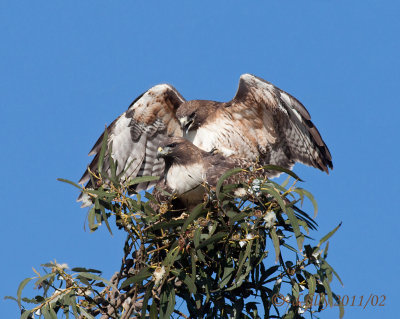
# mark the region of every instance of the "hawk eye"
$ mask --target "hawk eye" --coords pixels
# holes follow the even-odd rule
[[[172,148],[176,147],[177,143],[173,143],[166,145],[167,147]]]
[[[195,112],[193,112],[189,115],[189,119],[193,119],[195,116]]]

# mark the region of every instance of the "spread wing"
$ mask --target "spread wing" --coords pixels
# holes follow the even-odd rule
[[[162,176],[164,171],[164,160],[156,158],[157,148],[162,140],[167,136],[182,136],[182,131],[179,122],[175,116],[175,112],[179,105],[185,101],[176,89],[170,85],[165,84],[161,84],[153,87],[137,98],[130,106],[127,111],[120,116],[107,128],[108,142],[108,147],[104,157],[103,166],[103,170],[110,175],[110,154],[117,165],[117,175],[124,171],[121,178],[133,178],[137,176]],[[104,133],[98,140],[88,155],[96,155],[88,167],[92,172],[96,172],[99,164],[99,159]],[[88,183],[87,187],[91,187],[90,175],[87,169],[78,183]],[[148,182],[137,185],[136,189],[137,191],[151,188],[157,182]],[[82,193],[78,200],[82,200]]]
[[[245,74],[240,77],[238,90],[233,100],[227,103],[221,112],[228,114],[233,121],[234,130],[241,130],[242,141],[227,141],[227,145],[234,143],[247,143],[250,150],[248,154],[238,154],[234,156],[245,157],[255,160],[253,155],[257,154],[261,163],[278,165],[287,168],[291,168],[295,162],[300,162],[320,169],[328,173],[328,168],[333,168],[331,155],[319,132],[312,122],[310,115],[303,105],[294,97],[264,80],[249,74]]]

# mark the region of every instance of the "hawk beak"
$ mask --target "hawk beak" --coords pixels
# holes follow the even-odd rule
[[[194,120],[192,119],[188,119],[188,117],[186,116],[184,117],[179,119],[180,123],[184,136],[188,135],[188,133],[193,124]]]
[[[159,159],[162,157],[164,157],[168,155],[170,150],[168,147],[162,148],[163,147],[159,147],[157,150],[156,158]]]

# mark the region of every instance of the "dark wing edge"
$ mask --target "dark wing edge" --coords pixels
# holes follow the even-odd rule
[[[329,169],[333,169],[332,156],[327,146],[323,140],[318,130],[311,120],[310,114],[300,101],[288,93],[278,88],[269,82],[250,74],[243,74],[240,78],[238,90],[234,98],[229,104],[238,105],[249,107],[254,107],[254,102],[258,107],[262,106],[262,116],[272,118],[275,126],[276,133],[279,138],[278,144],[272,145],[269,149],[272,159],[275,153],[278,162],[274,164],[289,168],[293,166],[295,162],[300,162],[307,165],[315,167],[329,174]],[[284,165],[280,165],[279,160],[280,159]],[[281,158],[284,153],[286,159]]]
[[[110,162],[110,155],[117,164],[117,175],[121,173],[121,179],[131,179],[142,176],[158,176],[162,177],[164,172],[164,160],[156,157],[158,145],[168,136],[182,136],[182,131],[178,120],[175,115],[176,110],[185,100],[173,86],[166,84],[161,84],[153,87],[141,95],[132,102],[127,111],[120,116],[107,127],[107,136],[108,134],[107,148],[103,162],[103,170],[107,175],[111,175]],[[104,133],[99,138],[88,155],[96,155],[79,181],[80,184],[86,184],[86,188],[93,188],[90,176],[89,169],[93,172],[97,172]],[[154,186],[158,181],[136,184],[132,190],[138,191],[142,190],[146,190]],[[84,193],[81,193],[77,200],[83,202],[82,207],[91,205]]]

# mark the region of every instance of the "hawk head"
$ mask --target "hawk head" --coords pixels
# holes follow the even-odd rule
[[[182,165],[192,164],[195,161],[201,158],[203,151],[197,147],[187,140],[181,137],[170,137],[165,139],[163,143],[158,147],[157,152],[157,158],[164,158],[165,162],[170,164],[171,163]]]
[[[210,117],[215,111],[221,103],[212,101],[198,100],[193,100],[182,103],[177,110],[176,115],[180,123],[184,136],[188,134],[189,131],[197,130],[200,126],[204,124],[206,120],[210,119]]]

